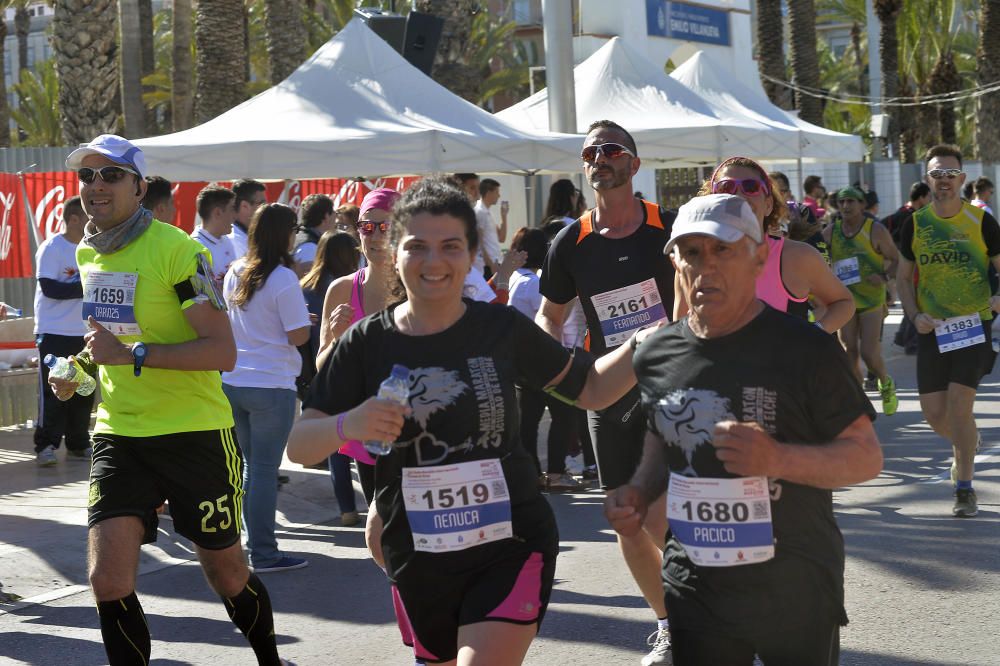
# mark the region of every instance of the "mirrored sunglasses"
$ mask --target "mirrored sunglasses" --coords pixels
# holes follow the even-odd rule
[[[928,176],[933,179],[938,180],[945,178],[953,179],[965,173],[960,169],[951,168],[953,169],[933,169],[927,172]]]
[[[740,192],[747,196],[755,196],[759,194],[768,192],[767,185],[758,179],[735,179],[723,178],[712,184],[712,194],[723,194],[736,195]]]
[[[96,169],[89,167],[83,167],[77,170],[78,179],[85,184],[92,184],[98,175],[104,183],[111,184],[121,181],[128,173],[136,176],[140,175],[134,170],[118,166],[106,166]]]
[[[628,148],[620,144],[614,143],[603,143],[605,144],[593,145],[584,147],[581,153],[582,160],[592,163],[595,162],[599,155],[602,154],[608,159],[614,159],[626,154],[635,158],[635,154]]]
[[[364,235],[369,235],[375,232],[376,225],[381,233],[384,234],[388,233],[390,225],[389,221],[378,222],[378,223],[370,221],[362,221],[358,223],[357,227],[360,233]]]

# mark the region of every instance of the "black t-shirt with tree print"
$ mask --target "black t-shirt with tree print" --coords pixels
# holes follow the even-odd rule
[[[359,321],[343,336],[314,379],[305,406],[332,415],[351,409],[377,393],[379,385],[389,375],[394,363],[409,367],[411,417],[407,418],[393,453],[379,458],[376,464],[376,507],[385,524],[382,541],[389,577],[396,581],[410,562],[420,561],[457,570],[489,562],[503,546],[503,540],[456,552],[437,554],[415,552],[402,497],[402,468],[449,464],[486,459],[500,459],[511,498],[513,533],[518,539],[551,538],[553,534],[536,535],[541,526],[552,526],[550,510],[540,498],[534,462],[521,445],[518,434],[519,416],[514,384],[543,388],[565,367],[570,355],[561,345],[522,314],[507,306],[464,300],[467,309],[459,321],[441,333],[423,336],[405,335],[396,328],[391,307]],[[545,514],[539,516],[539,501]]]
[[[665,440],[668,471],[692,477],[732,478],[716,455],[711,438],[715,424],[723,420],[756,421],[778,441],[809,446],[828,443],[861,415],[874,419],[875,412],[854,375],[842,347],[830,336],[805,321],[768,307],[740,331],[718,338],[700,339],[691,331],[686,318],[655,331],[639,348],[633,360],[650,431]],[[678,541],[669,532],[663,572],[667,593],[681,599],[688,611],[670,623],[694,629],[727,627],[737,632],[746,627],[775,627],[776,618],[816,608],[817,599],[806,599],[803,590],[819,586],[820,608],[843,618],[844,543],[832,511],[832,491],[769,478],[775,551],[774,559],[761,563],[727,567],[706,567],[693,564]]]

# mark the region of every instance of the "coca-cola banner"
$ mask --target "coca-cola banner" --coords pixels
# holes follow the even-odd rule
[[[30,242],[28,236],[28,212],[36,227],[37,238],[41,241],[62,231],[63,206],[66,200],[79,193],[79,180],[74,172],[24,173],[23,178],[27,201],[23,199],[17,176],[10,174],[0,174],[0,190],[3,225],[0,229],[0,277],[31,277],[33,273]],[[403,191],[419,179],[418,177],[395,177],[366,181],[347,179],[316,179],[296,181],[278,181],[265,183],[267,201],[286,203],[297,210],[303,198],[311,194],[325,194],[333,198],[336,206],[347,204],[360,205],[366,193],[374,188],[385,187]],[[173,220],[164,220],[189,232],[193,232],[197,220],[196,197],[207,182],[177,182],[172,184],[177,213]],[[220,185],[231,186],[231,181],[219,181]]]
[[[31,248],[28,233],[28,228],[24,222],[24,217],[20,185],[16,176],[11,174],[0,174],[0,278],[9,278],[28,277],[32,275],[32,265]]]

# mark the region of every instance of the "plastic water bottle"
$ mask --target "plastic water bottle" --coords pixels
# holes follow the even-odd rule
[[[408,405],[409,391],[409,369],[403,365],[395,364],[392,369],[390,376],[381,383],[377,396],[378,398],[390,401],[404,406]],[[388,442],[371,440],[364,442],[364,448],[371,454],[375,456],[384,456],[392,452],[393,442]]]
[[[88,396],[93,393],[96,387],[96,380],[84,371],[79,362],[74,359],[72,363],[67,357],[57,357],[51,354],[47,354],[42,361],[49,369],[49,375],[69,381],[77,383],[75,393],[84,396]]]
[[[22,317],[23,313],[22,309],[13,307],[13,306],[6,304],[0,304],[8,318],[18,318]]]

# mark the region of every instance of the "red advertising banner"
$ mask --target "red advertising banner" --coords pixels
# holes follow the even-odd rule
[[[42,240],[62,231],[62,218],[65,201],[79,193],[79,183],[76,174],[71,172],[24,173],[25,202],[17,176],[10,174],[0,174],[0,207],[2,214],[0,226],[0,278],[32,277],[33,271],[27,212],[30,212],[37,230],[37,237]],[[296,181],[277,181],[265,183],[267,201],[286,203],[297,210],[303,198],[311,194],[326,194],[334,200],[336,206],[347,204],[360,205],[364,197],[372,188],[387,187],[402,191],[416,182],[419,177],[378,178],[375,182],[346,179],[316,179]],[[197,217],[195,203],[197,195],[208,182],[177,182],[172,184],[177,213],[174,220],[165,220],[191,233],[194,229]],[[230,187],[231,182],[226,181],[218,183]]]
[[[31,250],[27,227],[24,223],[23,205],[18,178],[12,174],[0,174],[0,278],[11,278],[28,277],[33,275]]]

